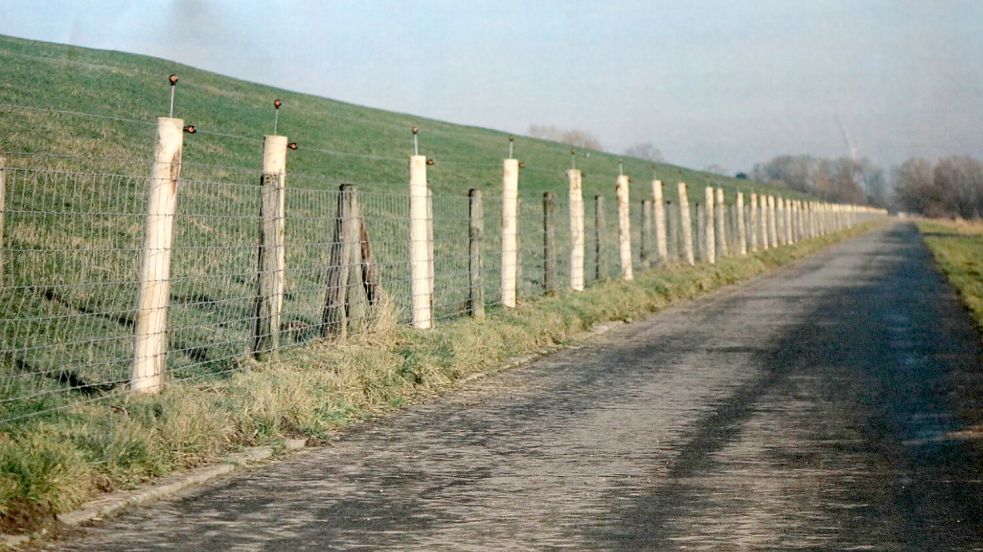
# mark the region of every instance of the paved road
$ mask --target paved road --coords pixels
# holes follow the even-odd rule
[[[630,550],[768,548],[983,550],[983,434],[965,430],[968,423],[980,423],[983,392],[980,340],[950,288],[943,284],[913,226],[899,224],[842,244],[767,278],[665,311],[645,321],[625,326],[586,343],[356,431],[331,447],[310,451],[262,470],[236,477],[194,496],[141,509],[88,532],[85,541],[59,544],[72,550],[316,550],[333,548],[498,550],[558,547]]]

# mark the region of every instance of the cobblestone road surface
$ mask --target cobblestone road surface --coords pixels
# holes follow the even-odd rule
[[[75,550],[260,550],[387,549],[524,550],[556,547],[633,550],[766,548],[983,550],[983,436],[977,427],[983,391],[980,339],[954,294],[932,267],[930,255],[911,225],[897,224],[839,245],[773,275],[665,311],[519,369],[481,380],[462,390],[356,430],[337,443],[225,481],[191,496],[138,509],[51,547]]]

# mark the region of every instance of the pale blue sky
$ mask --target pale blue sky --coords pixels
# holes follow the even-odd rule
[[[955,153],[983,156],[983,1],[606,1],[369,1],[355,2],[190,0],[58,2],[0,0],[0,34],[154,55],[249,80],[381,108],[522,133],[533,123],[580,128],[594,133],[609,150],[618,151],[635,142],[653,141],[671,161],[695,167],[717,163],[734,172],[782,152],[843,156],[847,151],[833,117],[838,115],[861,153],[887,166],[914,154],[932,157]]]

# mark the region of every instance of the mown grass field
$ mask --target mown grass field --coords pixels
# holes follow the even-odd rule
[[[602,283],[588,293],[541,299],[542,192],[556,193],[560,287],[566,285],[566,182],[563,172],[572,163],[568,145],[517,137],[516,154],[526,165],[521,174],[523,293],[530,305],[513,314],[494,310],[482,323],[459,319],[467,291],[467,189],[485,191],[485,281],[489,302],[497,300],[501,162],[508,152],[507,133],[378,110],[233,79],[156,58],[0,37],[0,154],[6,158],[3,268],[0,277],[0,419],[19,418],[0,432],[0,519],[11,527],[32,520],[17,515],[62,511],[97,491],[127,485],[208,460],[232,448],[298,434],[320,437],[369,413],[397,406],[416,393],[441,388],[464,374],[492,368],[509,356],[562,340],[597,321],[632,317],[677,299],[754,274],[816,248],[823,240],[754,257],[645,278],[633,285]],[[186,137],[174,241],[167,375],[175,382],[163,396],[146,400],[103,393],[124,386],[131,357],[138,266],[155,118],[168,112],[167,74],[180,74],[175,113],[200,132]],[[288,154],[287,279],[283,326],[284,345],[314,344],[289,351],[278,364],[252,362],[248,350],[255,290],[261,137],[272,130],[272,99],[283,99],[278,129],[301,146]],[[356,183],[389,301],[378,312],[371,332],[344,348],[316,342],[339,183]],[[438,331],[424,335],[395,324],[407,318],[407,157],[412,151],[411,126],[420,126],[421,152],[436,160],[429,174],[433,192]],[[616,222],[613,191],[620,156],[594,151],[577,153],[576,165],[585,172],[584,195],[606,197],[607,266],[614,276]],[[676,202],[676,181],[689,182],[692,203],[700,202],[704,185],[723,186],[730,202],[739,186],[750,192],[749,183],[660,163],[656,168],[670,201]],[[626,157],[623,170],[633,177],[632,205],[650,195],[651,163]],[[587,201],[588,276],[593,276],[593,210]],[[789,191],[755,183],[754,190],[797,197]],[[634,255],[638,260],[638,218],[633,215]],[[66,376],[97,385],[80,390]]]
[[[962,221],[921,220],[917,223],[926,243],[932,251],[938,266],[957,290],[974,317],[979,328],[983,331],[983,223]]]

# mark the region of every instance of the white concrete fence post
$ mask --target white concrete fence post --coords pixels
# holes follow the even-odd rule
[[[518,159],[505,159],[503,165],[503,174],[501,244],[502,248],[501,265],[501,292],[503,306],[515,309],[517,301],[518,241]]]
[[[633,279],[631,244],[630,223],[629,178],[625,175],[621,175],[617,178],[616,185],[616,193],[618,205],[618,227],[619,251],[621,270],[621,276],[623,280],[628,281]]]
[[[715,195],[714,188],[708,186],[705,188],[704,209],[705,231],[704,242],[705,258],[708,263],[715,264],[715,252],[716,244],[714,228],[714,209]]]
[[[585,286],[584,265],[585,261],[585,208],[582,187],[582,172],[577,169],[571,169],[567,171],[569,187],[569,204],[570,242],[570,289],[577,291],[583,291]]]
[[[413,155],[410,159],[410,246],[412,322],[414,327],[420,329],[429,329],[433,327],[432,309],[433,305],[433,257],[431,252],[432,220],[431,195],[427,178],[427,156]]]
[[[284,293],[285,273],[285,191],[287,136],[269,135],[264,137],[261,178],[260,227],[259,239],[257,291],[252,351],[255,357],[261,360],[277,355],[280,341],[280,323]]]
[[[747,239],[745,221],[744,198],[743,193],[738,191],[736,195],[735,206],[736,204],[736,210],[737,243],[739,255],[743,256],[747,255],[748,250],[747,245]]]
[[[774,195],[768,195],[768,242],[770,247],[777,247],[779,244],[777,240],[777,212],[776,199]]]
[[[750,248],[751,252],[758,252],[758,247],[759,226],[758,222],[759,218],[758,207],[758,197],[755,192],[751,192],[750,197],[749,220],[749,228]]]
[[[723,258],[728,256],[729,252],[726,227],[727,226],[724,193],[723,188],[715,188],[715,204],[714,208],[715,222],[716,253],[718,258]]]
[[[150,177],[139,280],[134,345],[134,356],[130,372],[129,386],[132,391],[143,393],[156,393],[161,389],[166,365],[167,339],[167,317],[170,295],[171,252],[173,237],[173,227],[183,150],[183,120],[159,116],[153,152],[154,158]]]
[[[691,215],[687,191],[687,186],[683,181],[678,184],[678,195],[680,211],[681,229],[681,233],[683,245],[683,254],[686,262],[690,265],[695,264]]]
[[[656,250],[657,258],[660,264],[664,264],[668,262],[667,232],[666,227],[666,214],[663,193],[663,185],[661,181],[656,179],[652,181],[653,205],[656,242]]]

